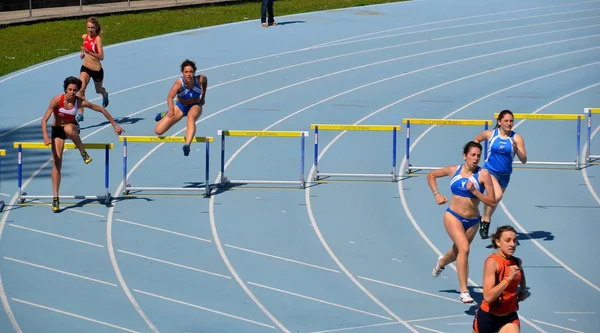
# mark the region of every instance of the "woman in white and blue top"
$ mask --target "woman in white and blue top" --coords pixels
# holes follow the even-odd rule
[[[484,131],[475,138],[474,142],[481,142],[487,140],[488,144],[487,158],[483,167],[491,174],[497,202],[500,202],[509,183],[513,169],[512,164],[516,155],[522,163],[526,163],[527,157],[523,137],[512,130],[514,122],[514,114],[509,110],[504,110],[499,113],[495,129]],[[484,212],[479,231],[481,238],[484,239],[488,238],[491,217],[497,207],[491,207],[484,204]]]
[[[458,279],[460,287],[460,300],[464,303],[470,303],[474,301],[467,290],[468,271],[468,256],[471,243],[477,232],[481,218],[479,207],[480,201],[491,206],[496,206],[494,188],[490,174],[478,165],[481,157],[482,148],[479,143],[471,141],[465,145],[463,152],[464,164],[444,167],[430,172],[427,176],[428,184],[433,192],[437,205],[443,205],[449,200],[438,191],[436,178],[447,177],[451,178],[450,187],[452,198],[449,206],[444,214],[443,221],[447,232],[454,244],[445,255],[438,258],[432,274],[435,278],[444,270],[445,266],[456,261]]]

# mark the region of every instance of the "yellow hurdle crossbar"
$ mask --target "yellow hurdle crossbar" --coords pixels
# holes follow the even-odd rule
[[[467,126],[481,126],[486,124],[491,125],[493,121],[489,120],[482,120],[460,119],[433,119],[411,118],[404,118],[402,123],[406,124],[409,122],[413,125],[444,125]]]
[[[363,125],[341,124],[311,124],[311,129],[325,130],[352,131],[392,131],[395,127],[397,131],[401,129],[401,125]]]
[[[5,156],[6,155],[6,151],[4,150],[0,150],[0,156]]]
[[[257,136],[264,137],[307,137],[309,132],[303,131],[280,131],[258,130],[218,130],[218,136],[224,136],[251,137]]]
[[[260,130],[218,130],[217,133],[221,140],[220,182],[219,180],[220,187],[230,186],[234,184],[292,184],[299,185],[303,190],[305,187],[304,163],[305,157],[305,142],[308,135],[308,131],[282,131]],[[225,175],[225,136],[238,137],[271,137],[300,138],[300,176],[299,180],[236,180],[228,179]]]
[[[120,136],[119,138],[120,142],[124,142],[125,138],[129,142],[152,143],[185,143],[185,137],[181,136],[174,137],[156,136]],[[192,142],[197,142],[201,143],[206,142],[210,142],[210,143],[214,142],[214,137],[194,137]]]
[[[581,115],[575,114],[541,114],[519,113],[514,113],[514,118],[517,119],[540,120],[577,120],[583,118]],[[493,117],[497,119],[500,113],[495,113]]]
[[[595,155],[591,153],[592,126],[592,114],[600,114],[600,108],[584,108],[584,112],[587,116],[587,129],[586,144],[584,154],[585,162],[589,164],[595,164],[596,161],[600,160],[600,154],[595,154]]]
[[[42,142],[14,142],[14,148],[19,148],[19,145],[23,149],[50,149],[52,145],[47,145]],[[83,145],[85,149],[106,149],[108,146],[108,149],[113,149],[114,145],[111,143],[84,143]],[[65,143],[64,146],[65,149],[76,149],[75,143]]]
[[[311,124],[311,129],[314,130],[314,152],[313,165],[314,171],[313,180],[318,182],[324,177],[345,177],[360,178],[364,177],[371,178],[387,178],[393,181],[397,180],[396,164],[397,156],[397,134],[401,129],[402,125],[369,125],[347,124]],[[391,173],[339,173],[323,172],[319,170],[319,130],[344,131],[382,131],[391,132],[392,136],[392,168]]]

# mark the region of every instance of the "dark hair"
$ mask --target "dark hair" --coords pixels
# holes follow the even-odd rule
[[[193,68],[194,72],[195,73],[197,69],[196,66],[195,62],[194,62],[191,60],[187,59],[181,64],[180,69],[181,67],[181,72],[183,72],[185,67],[190,66]]]
[[[497,119],[496,126],[493,128],[495,129],[500,127],[498,123],[506,114],[510,114],[514,119],[514,114],[509,110],[504,110],[500,112]]]
[[[482,148],[481,144],[478,143],[473,141],[469,141],[464,147],[463,150],[463,154],[467,155],[471,148],[478,148],[481,152]]]
[[[101,34],[102,30],[101,25],[97,18],[93,16],[87,19],[87,22],[89,22],[95,25],[96,27],[96,34],[99,35]]]
[[[498,248],[496,241],[500,239],[503,233],[507,231],[511,231],[515,233],[516,234],[517,233],[513,227],[509,225],[506,225],[498,227],[495,233],[491,235],[491,239],[492,247],[496,249]]]
[[[78,92],[80,90],[82,85],[82,81],[78,78],[72,76],[65,78],[63,85],[64,91],[66,92],[68,86],[72,84],[75,84],[77,88]]]

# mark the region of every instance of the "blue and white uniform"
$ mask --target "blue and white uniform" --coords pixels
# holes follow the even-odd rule
[[[179,77],[182,84],[182,88],[178,91],[174,102],[179,108],[183,113],[186,117],[191,107],[195,105],[200,105],[199,99],[201,98],[203,93],[202,88],[196,76],[194,76],[194,86],[191,90],[187,88],[183,77]],[[184,104],[179,101],[182,100],[192,100],[194,99],[198,100],[198,102],[190,104]]]
[[[460,175],[463,165],[459,165],[456,171],[451,179],[450,186],[451,191],[453,195],[470,198],[476,198],[476,196],[468,190],[467,186],[467,182],[471,182],[473,184],[474,188],[483,193],[485,189],[484,185],[480,184],[479,179],[479,173],[481,169],[479,166],[472,176],[468,177],[464,177]],[[453,215],[462,223],[465,230],[466,230],[480,222],[481,216],[474,218],[465,218],[460,215],[448,207],[446,211]]]
[[[498,180],[500,187],[504,189],[508,186],[512,172],[512,165],[516,153],[513,148],[515,132],[511,131],[510,137],[502,138],[500,135],[500,128],[495,128],[488,143],[487,159],[486,159],[483,167],[493,176]]]

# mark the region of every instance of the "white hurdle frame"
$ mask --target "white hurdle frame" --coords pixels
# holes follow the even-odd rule
[[[587,138],[586,136],[587,148],[585,153],[584,151],[585,159],[585,163],[591,163],[596,164],[600,159],[600,155],[595,155],[591,153],[592,118],[592,114],[600,114],[600,108],[585,108],[584,113],[587,117]]]

